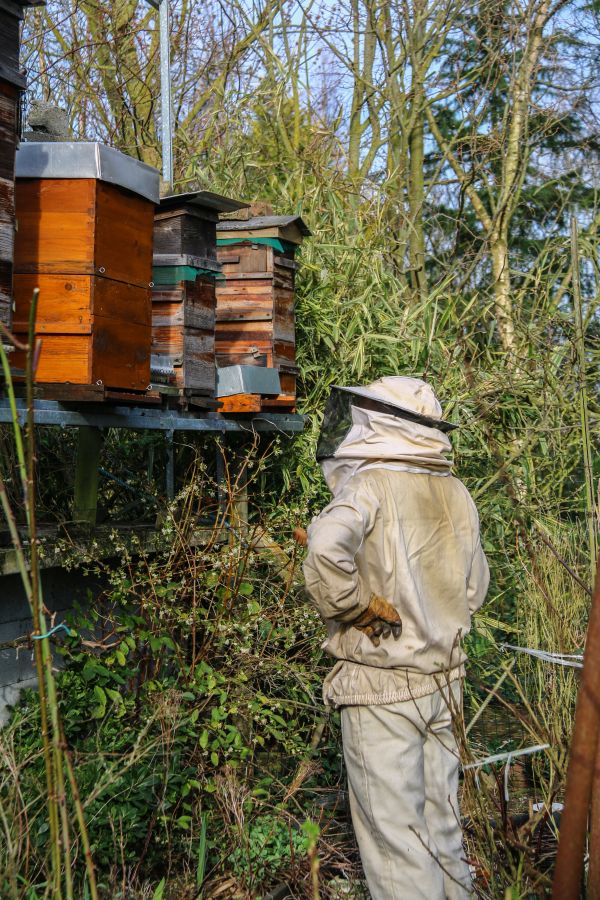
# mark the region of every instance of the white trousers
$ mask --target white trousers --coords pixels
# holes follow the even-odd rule
[[[472,886],[463,848],[457,796],[459,763],[457,746],[452,730],[447,687],[421,698],[382,706],[346,706],[341,711],[344,754],[348,778],[351,813],[367,883],[373,900],[465,900],[472,896]],[[460,710],[460,682],[455,681],[450,689]]]

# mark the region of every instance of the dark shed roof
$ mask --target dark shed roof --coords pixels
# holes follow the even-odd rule
[[[212,210],[216,212],[231,212],[249,207],[247,203],[242,202],[208,191],[196,191],[187,193],[171,194],[161,198],[159,208],[161,212],[179,208],[190,205]]]
[[[24,88],[26,84],[25,74],[19,64],[20,40],[20,21],[23,17],[24,7],[44,5],[44,0],[0,0],[0,78],[15,85],[19,88]]]

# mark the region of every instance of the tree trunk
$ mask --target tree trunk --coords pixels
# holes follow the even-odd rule
[[[411,288],[420,299],[424,299],[427,292],[427,281],[425,269],[425,244],[423,222],[424,184],[424,130],[422,106],[424,101],[422,86],[418,86],[415,91],[413,101],[414,117],[414,124],[409,135],[409,172],[408,195],[409,219],[409,263]]]
[[[508,243],[508,228],[504,227],[499,231],[493,231],[490,235],[490,250],[492,262],[493,284],[495,303],[495,314],[499,337],[503,348],[509,355],[513,353],[515,340],[513,310],[511,291]]]

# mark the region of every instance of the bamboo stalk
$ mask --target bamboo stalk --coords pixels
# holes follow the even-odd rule
[[[580,284],[580,270],[577,223],[574,215],[571,220],[571,246],[573,275],[572,279],[575,322],[575,344],[577,355],[577,372],[579,385],[580,413],[585,489],[586,513],[589,545],[591,585],[593,586],[595,567],[598,552],[595,516],[593,469],[592,446],[590,430],[586,382],[585,332],[583,318],[583,309]]]
[[[10,372],[7,378],[8,391],[11,402],[16,451],[24,490],[24,502],[26,508],[31,547],[31,554],[29,566],[29,578],[22,580],[31,611],[34,635],[41,635],[47,630],[41,600],[41,586],[39,576],[39,562],[37,552],[35,509],[35,460],[33,418],[33,350],[31,342],[39,291],[35,290],[32,298],[29,333],[30,342],[27,349],[26,384],[28,415],[26,445],[22,442]],[[44,641],[36,640],[34,644],[34,654],[39,691],[41,728],[47,790],[47,801],[52,872],[51,879],[53,898],[62,899],[61,879],[62,857],[56,777],[55,753],[49,727],[47,682],[45,675],[45,653],[48,649]],[[14,518],[9,516],[9,529]],[[17,557],[21,548],[17,545]]]
[[[57,897],[62,897],[61,882],[61,858],[64,859],[64,873],[65,895],[68,900],[73,900],[73,889],[68,810],[66,798],[61,733],[56,688],[52,667],[52,655],[48,638],[36,641],[36,664],[39,655],[43,672],[42,680],[45,688],[45,700],[51,725],[53,780],[57,810],[60,822],[52,849],[55,886],[58,880]],[[31,549],[31,583],[34,608],[34,629],[39,636],[47,632],[42,595],[38,553],[35,500],[35,477],[36,465],[33,390],[34,383],[35,323],[39,290],[34,289],[30,311],[28,348],[26,358],[27,437],[27,484]]]
[[[78,823],[80,836],[82,841],[91,900],[98,900],[98,895],[95,874],[95,869],[91,852],[89,837],[85,820],[85,816],[70,754],[61,724],[61,737],[64,749],[64,757],[74,805]]]

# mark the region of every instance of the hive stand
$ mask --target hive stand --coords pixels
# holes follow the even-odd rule
[[[118,406],[106,404],[76,408],[72,405],[67,406],[57,401],[34,400],[34,423],[39,426],[57,426],[79,429],[75,478],[74,521],[92,527],[96,521],[99,461],[103,440],[103,429],[112,428],[161,431],[167,440],[167,463],[165,471],[166,496],[171,499],[175,493],[173,442],[176,432],[199,433],[221,435],[226,439],[228,435],[242,435],[250,439],[258,434],[279,433],[289,437],[304,430],[304,417],[296,414],[260,413],[242,420],[229,418],[216,413],[208,413],[202,416],[189,412],[166,409]],[[0,398],[0,424],[12,422],[9,398]],[[24,426],[26,419],[26,406],[24,400],[16,399],[20,424]]]

